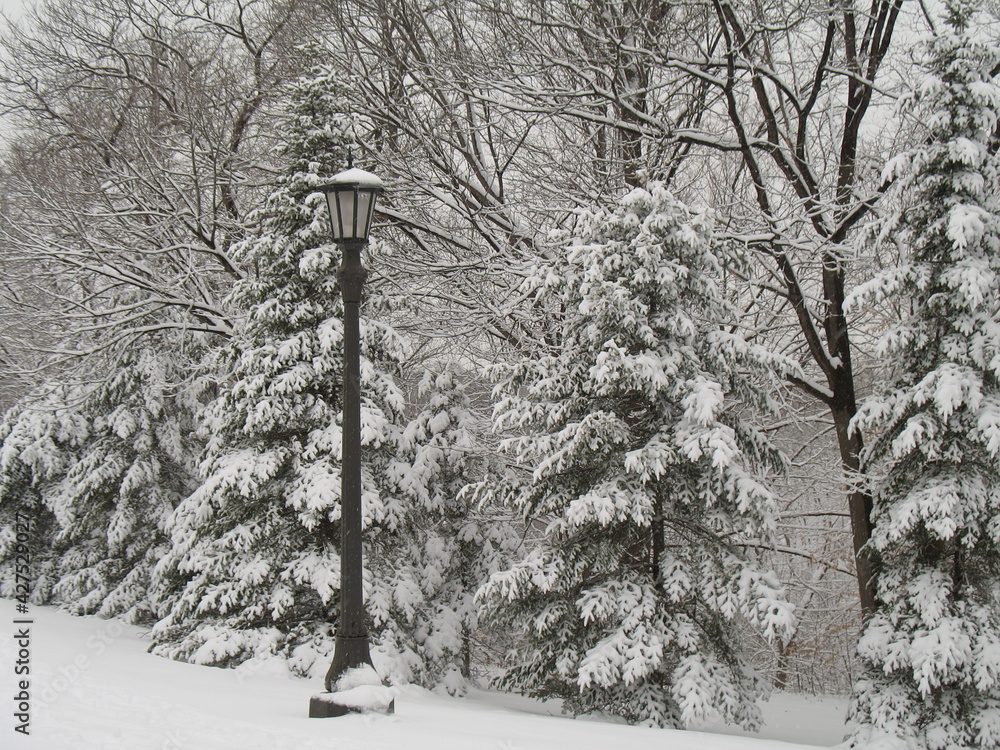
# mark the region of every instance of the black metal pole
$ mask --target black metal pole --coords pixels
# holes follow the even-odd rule
[[[372,665],[363,594],[362,521],[361,500],[361,405],[359,307],[367,272],[361,261],[361,251],[366,243],[362,241],[342,242],[343,258],[338,274],[344,302],[344,371],[342,397],[343,409],[342,432],[341,563],[340,614],[337,630],[334,657],[325,678],[325,689],[331,693],[342,673],[363,664]],[[314,700],[310,706],[310,716],[336,716],[347,712],[335,706]]]
[[[361,251],[365,242],[352,242],[343,244],[343,262],[338,272],[344,303],[344,365],[342,442],[341,592],[341,605],[334,658],[325,680],[325,687],[329,691],[343,672],[371,661],[363,595],[361,439],[361,403],[359,311],[362,293],[367,274],[361,260]]]

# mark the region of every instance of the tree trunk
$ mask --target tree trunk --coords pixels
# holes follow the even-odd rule
[[[872,578],[874,571],[874,562],[865,548],[871,536],[872,530],[871,512],[872,508],[872,499],[869,493],[850,484],[848,494],[848,505],[851,524],[862,616],[865,621],[872,615],[876,606],[876,601]],[[831,410],[833,416],[842,463],[848,483],[860,473],[860,452],[863,446],[861,435],[849,431],[849,424],[857,408],[846,409],[834,407]],[[850,383],[851,401],[853,402],[853,383]]]

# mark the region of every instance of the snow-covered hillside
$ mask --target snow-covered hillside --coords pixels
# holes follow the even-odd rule
[[[92,617],[75,617],[46,607],[30,607],[30,737],[14,732],[15,721],[9,708],[0,735],[0,747],[51,750],[327,750],[600,750],[794,750],[796,743],[830,746],[842,740],[845,703],[842,699],[816,699],[790,695],[777,695],[764,709],[767,725],[759,737],[730,736],[731,729],[691,732],[640,728],[593,720],[574,720],[560,716],[557,708],[514,696],[479,691],[464,699],[447,698],[413,687],[398,688],[394,716],[357,715],[333,719],[309,719],[306,715],[310,695],[322,689],[322,680],[293,679],[279,662],[251,663],[235,671],[178,663],[146,654],[148,642],[142,629]],[[0,692],[9,699],[17,693],[14,665],[17,658],[15,602],[0,599],[0,621],[7,632],[0,642]]]

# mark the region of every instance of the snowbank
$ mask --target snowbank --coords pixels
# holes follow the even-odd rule
[[[396,714],[356,714],[330,719],[308,719],[309,698],[322,690],[321,681],[297,679],[277,669],[230,670],[172,662],[146,653],[148,641],[142,629],[92,617],[74,617],[49,608],[32,606],[26,618],[31,619],[30,738],[16,735],[10,708],[0,734],[0,747],[41,750],[318,750],[602,750],[619,747],[640,750],[792,750],[802,746],[781,742],[782,738],[823,745],[838,743],[843,734],[843,701],[811,701],[783,695],[764,710],[769,720],[779,716],[776,706],[787,706],[791,713],[780,718],[800,726],[789,733],[769,724],[762,739],[701,732],[648,729],[558,716],[555,708],[516,696],[476,691],[466,700],[439,696],[414,687],[393,688]],[[18,619],[13,601],[0,599],[0,619],[6,634],[0,641],[0,693],[10,698],[17,693],[13,665],[18,657],[13,620]],[[375,685],[360,683],[347,690],[374,689]]]

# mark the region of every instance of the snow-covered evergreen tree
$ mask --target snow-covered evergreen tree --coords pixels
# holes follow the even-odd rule
[[[58,552],[54,543],[60,531],[55,516],[42,499],[46,486],[66,471],[69,457],[64,446],[86,430],[72,419],[63,420],[54,405],[64,403],[64,389],[59,389],[40,404],[25,400],[9,409],[0,423],[0,596],[13,599],[18,593],[17,564],[25,562],[17,559],[17,528],[27,521],[30,553],[30,600],[36,604],[50,601],[52,588],[57,579]]]
[[[489,616],[518,635],[519,645],[501,684],[538,695],[561,694],[572,712],[607,711],[647,725],[682,726],[718,712],[726,720],[752,726],[759,720],[755,702],[759,683],[737,650],[736,629],[745,622],[770,639],[787,639],[794,626],[794,615],[773,575],[757,566],[740,542],[768,538],[774,527],[775,500],[761,477],[783,464],[778,453],[742,414],[774,407],[762,388],[774,385],[770,357],[730,331],[735,312],[725,303],[719,284],[721,257],[706,216],[693,215],[659,184],[630,192],[613,211],[581,212],[575,232],[564,235],[530,281],[541,308],[562,310],[561,338],[548,355],[503,367],[494,427],[527,434],[506,440],[503,447],[532,470],[530,476],[494,491],[522,512],[528,524],[548,524],[536,549],[512,569],[495,574],[479,594]]]
[[[327,68],[297,82],[291,91],[285,157],[289,170],[261,211],[262,236],[246,244],[241,257],[257,273],[237,286],[232,299],[249,313],[245,325],[221,357],[220,370],[232,372],[218,399],[206,410],[206,425],[210,438],[202,465],[204,483],[179,506],[172,520],[172,548],[159,567],[159,596],[165,615],[153,630],[155,652],[212,664],[238,663],[257,654],[296,652],[293,662],[304,672],[332,648],[332,626],[338,615],[342,365],[343,305],[336,272],[340,262],[340,250],[332,243],[325,199],[316,189],[346,165],[352,127],[340,73]],[[380,295],[371,292],[362,305],[361,342],[363,493],[363,521],[368,540],[391,537],[404,513],[385,476],[390,460],[398,454],[404,404],[394,379],[404,348],[390,328],[379,323]]]
[[[196,459],[201,446],[193,434],[199,404],[196,387],[184,383],[189,373],[180,370],[185,358],[165,345],[159,352],[147,347],[115,363],[115,374],[88,393],[80,405],[78,418],[86,424],[86,439],[78,439],[69,470],[47,489],[44,500],[54,513],[61,530],[55,542],[60,549],[59,577],[52,596],[74,613],[120,616],[130,622],[148,621],[154,616],[147,599],[152,570],[167,549],[166,523],[175,506],[196,486]]]
[[[479,435],[484,419],[477,417],[458,371],[445,365],[438,372],[426,371],[417,394],[423,409],[407,424],[400,441],[400,457],[390,466],[390,476],[406,507],[394,556],[370,561],[386,583],[369,602],[369,611],[382,633],[379,646],[385,653],[395,653],[405,679],[431,686],[442,686],[452,693],[462,692],[471,676],[473,641],[479,628],[475,591],[508,560],[520,541],[507,519],[495,513],[479,511],[471,494],[462,493],[466,485],[488,469]]]
[[[29,513],[33,521],[32,550],[36,551],[40,568],[34,596],[37,601],[56,601],[74,613],[98,613],[104,616],[121,616],[129,621],[150,621],[148,590],[152,569],[165,550],[167,519],[179,500],[194,488],[194,458],[199,451],[190,438],[198,405],[193,389],[177,385],[184,379],[177,353],[144,348],[114,363],[116,373],[106,381],[90,386],[51,388],[47,395],[14,409],[7,417],[0,460],[0,505],[6,526],[11,511]]]
[[[1000,165],[997,136],[1000,90],[993,77],[1000,63],[1000,50],[972,39],[974,3],[949,2],[946,28],[927,45],[926,76],[909,99],[929,132],[926,142],[889,162],[885,171],[908,201],[899,230],[904,261],[860,289],[852,303],[857,306],[888,299],[908,313],[887,328],[879,350],[896,372],[892,383],[865,403],[853,425],[874,435],[863,462],[873,497],[874,531],[870,543],[878,563],[875,580],[879,607],[865,627],[858,650],[866,670],[856,686],[852,709],[858,747],[879,740],[889,747],[941,749],[959,747],[996,748],[1000,743],[1000,400]]]

